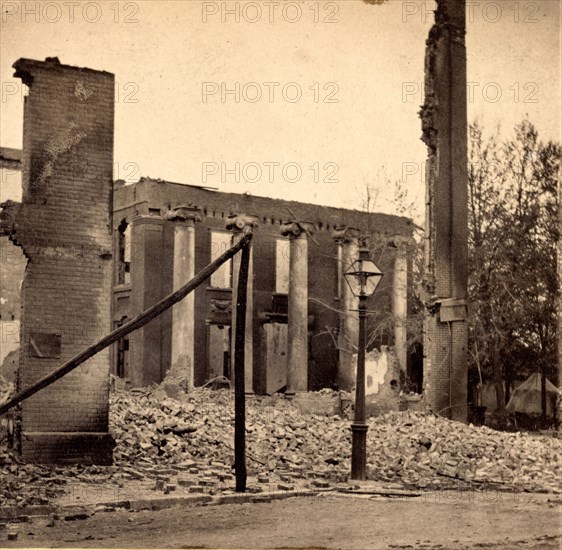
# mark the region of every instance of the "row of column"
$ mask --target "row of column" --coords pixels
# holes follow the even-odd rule
[[[246,393],[253,393],[253,249],[250,249],[250,255],[248,273],[248,282],[246,306],[246,314],[245,339],[244,343],[245,349],[245,389]],[[236,307],[238,299],[238,281],[240,266],[241,254],[236,254],[233,259],[232,272],[232,308],[231,331],[231,354],[232,366],[231,371],[233,377],[234,375],[234,368],[236,325]],[[226,224],[226,228],[233,231],[233,244],[239,242],[245,234],[258,226],[258,222],[257,217],[243,214],[238,214],[229,217]]]
[[[287,331],[288,353],[288,361],[286,395],[291,398],[298,392],[306,392],[308,388],[308,237],[314,232],[315,226],[309,222],[289,222],[281,226],[281,235],[289,237],[290,241],[288,308],[288,324]]]
[[[203,220],[199,208],[188,206],[179,206],[165,214],[167,220],[174,222],[173,292],[178,290],[195,276],[195,222]],[[193,291],[172,308],[172,317],[171,369],[187,374],[189,389],[194,387],[195,318],[194,294]]]
[[[393,318],[395,352],[399,367],[405,379],[407,371],[407,325],[408,249],[411,245],[411,238],[396,235],[389,244],[395,249],[391,296],[391,310]],[[358,311],[358,299],[347,284],[341,282],[340,297],[341,302],[338,338],[339,359],[338,380],[338,388],[348,391],[355,386],[355,377],[353,357],[358,341],[358,330],[359,326]],[[349,268],[359,256],[359,244],[362,234],[361,230],[351,227],[346,227],[333,231],[333,238],[341,246],[340,269],[341,273]]]
[[[288,311],[288,365],[286,394],[290,396],[308,389],[308,239],[315,231],[314,223],[293,221],[283,224],[280,229],[281,235],[290,237]],[[195,276],[195,223],[202,220],[201,211],[195,207],[181,205],[166,213],[166,219],[174,223],[173,291],[177,290]],[[171,368],[187,373],[190,389],[194,382],[195,320],[194,294],[192,293],[173,307]],[[407,263],[408,238],[395,238],[393,244],[396,248],[392,294],[392,311],[394,318],[395,347],[400,368],[406,374]],[[340,389],[350,390],[354,384],[352,357],[358,334],[357,300],[346,283],[341,285],[341,309],[338,340],[339,354],[338,385]],[[245,343],[246,357],[245,386],[250,393],[253,387],[253,253],[250,258],[248,298],[246,310],[246,338]],[[346,270],[358,256],[360,231],[354,228],[345,228],[333,232],[333,237],[342,247],[340,272]],[[226,227],[234,232],[233,242],[237,242],[247,232],[258,226],[257,217],[244,214],[237,214],[227,218]],[[235,349],[237,286],[240,259],[237,254],[233,259],[231,347],[231,357],[234,357]]]
[[[342,280],[338,283],[342,286],[339,290],[341,303],[340,312],[340,319],[338,337],[339,362],[338,377],[338,388],[348,391],[355,385],[353,361],[353,354],[358,342],[358,298],[354,296],[349,285]],[[333,231],[333,238],[341,247],[341,264],[338,268],[342,274],[359,256],[359,240],[361,233],[359,229],[348,227]]]

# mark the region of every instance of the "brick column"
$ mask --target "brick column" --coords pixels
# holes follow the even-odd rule
[[[306,222],[289,222],[281,225],[281,235],[290,237],[290,260],[288,306],[288,365],[286,395],[293,396],[297,392],[306,392],[308,388],[308,234],[314,230],[314,224]]]
[[[249,394],[253,393],[253,290],[253,249],[251,249],[250,254],[246,311],[245,350],[245,392]],[[238,278],[240,263],[240,253],[235,255],[233,259],[232,294],[231,348],[230,358],[232,378],[234,378],[234,369],[235,347],[237,291],[238,285]],[[244,214],[236,214],[228,218],[226,222],[226,228],[233,231],[233,244],[237,243],[247,232],[258,226],[258,217]]]
[[[393,277],[392,284],[392,308],[394,335],[394,342],[396,356],[404,381],[407,375],[407,326],[408,284],[408,248],[410,244],[410,238],[399,236],[395,236],[390,244],[396,248],[394,259]]]
[[[196,207],[181,205],[166,213],[165,219],[174,222],[173,291],[177,290],[194,277],[195,273],[195,222],[202,220],[201,211]],[[194,301],[193,291],[173,307],[172,319],[171,370],[187,378],[189,390],[194,387],[195,314]]]
[[[111,225],[114,115],[114,76],[109,73],[62,65],[56,57],[42,61],[20,59],[14,64],[15,74],[30,88],[24,104],[22,203],[18,211],[12,240],[23,249],[28,260],[22,287],[22,311],[21,342],[18,389],[24,390],[111,331],[112,245]],[[109,464],[112,460],[112,438],[108,432],[110,352],[105,349],[56,382],[22,402],[19,445],[24,460],[39,463],[88,463]]]
[[[161,216],[147,215],[139,215],[132,218],[131,235],[131,247],[132,251],[130,268],[131,276],[131,293],[130,302],[131,314],[133,318],[159,301],[162,297],[161,267],[163,260],[163,236],[164,220]],[[133,387],[144,387],[154,383],[159,383],[163,380],[161,342],[162,316],[159,316],[140,329],[132,333],[129,340],[130,352],[130,377]]]
[[[339,316],[338,348],[339,352],[338,375],[338,389],[350,392],[355,385],[355,367],[353,363],[353,355],[358,343],[358,298],[354,295],[349,286],[342,275],[341,302],[341,312]],[[342,274],[348,269],[358,257],[360,230],[350,227],[346,227],[335,230],[332,235],[337,242],[341,243],[342,249]]]
[[[421,111],[423,139],[429,149],[426,176],[426,229],[427,233],[425,275],[426,307],[424,339],[424,389],[430,410],[456,420],[467,421],[467,345],[468,333],[466,320],[468,215],[467,156],[467,124],[465,22],[465,0],[438,0],[434,23],[427,41],[425,65],[425,103]]]

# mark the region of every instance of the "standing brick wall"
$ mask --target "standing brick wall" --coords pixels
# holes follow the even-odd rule
[[[424,383],[428,406],[434,412],[459,420],[467,420],[467,333],[466,311],[467,283],[468,225],[466,62],[465,35],[465,0],[439,0],[434,23],[427,42],[426,61],[425,104],[422,110],[423,139],[428,148],[426,229],[427,233],[425,266],[427,301],[424,346]],[[450,300],[457,300],[456,305],[452,306]]]
[[[30,88],[24,107],[23,166],[23,198],[11,239],[22,248],[28,260],[22,288],[21,350],[18,386],[20,390],[29,386],[96,341],[110,330],[110,310],[112,263],[111,216],[114,112],[114,75],[107,73],[63,65],[55,58],[44,61],[21,59],[14,64],[15,74]],[[109,352],[105,349],[69,374],[24,402],[21,407],[19,441],[23,458],[35,462],[111,463],[112,440],[108,432]]]

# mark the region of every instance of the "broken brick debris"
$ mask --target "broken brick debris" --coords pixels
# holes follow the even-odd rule
[[[556,438],[520,432],[510,433],[465,424],[418,412],[392,412],[371,420],[368,435],[368,477],[374,480],[399,483],[416,488],[448,488],[459,484],[516,486],[524,490],[557,490],[562,468],[559,458],[562,454],[562,442]],[[234,404],[232,391],[197,388],[180,401],[168,397],[157,388],[136,393],[122,392],[112,395],[112,432],[117,441],[116,462],[128,464],[142,455],[161,465],[167,463],[186,479],[195,474],[194,485],[209,487],[209,478],[219,485],[223,483],[221,472],[231,481],[234,438]],[[270,397],[253,397],[247,401],[246,445],[248,470],[260,485],[306,481],[309,486],[326,487],[332,482],[346,482],[350,468],[351,436],[348,420],[324,414],[304,414],[281,395]]]
[[[12,506],[43,505],[69,495],[81,502],[72,492],[74,487],[116,488],[121,499],[129,493],[138,499],[141,490],[163,494],[229,494],[233,491],[234,401],[232,391],[198,388],[178,400],[168,397],[159,387],[135,391],[117,390],[112,393],[110,427],[116,442],[113,466],[43,466],[23,463],[16,454],[0,446],[0,501]],[[370,420],[368,435],[367,473],[369,479],[411,489],[492,488],[560,493],[562,440],[549,435],[515,432],[502,432],[452,421],[433,415],[410,411],[389,413]],[[350,421],[336,416],[304,414],[288,400],[281,395],[269,397],[253,396],[247,400],[247,445],[248,493],[309,488],[326,490],[347,482],[350,468],[351,442]]]

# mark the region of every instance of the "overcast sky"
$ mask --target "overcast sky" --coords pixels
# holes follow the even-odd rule
[[[368,5],[359,0],[321,1],[236,2],[164,1],[125,2],[2,2],[2,27],[0,37],[0,75],[2,86],[0,145],[19,148],[22,144],[22,103],[20,81],[13,79],[12,63],[21,57],[40,59],[56,55],[62,63],[113,72],[117,81],[115,151],[115,176],[132,182],[143,176],[335,206],[360,207],[362,188],[368,183],[378,187],[377,210],[393,213],[394,186],[383,183],[385,173],[392,182],[404,178],[413,197],[423,198],[422,166],[426,156],[418,114],[422,99],[425,40],[433,20],[434,2],[391,0],[381,5]],[[561,4],[558,0],[516,1],[469,1],[467,39],[470,121],[478,116],[488,128],[500,122],[506,132],[528,112],[543,139],[561,140],[560,20]]]

